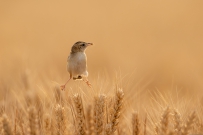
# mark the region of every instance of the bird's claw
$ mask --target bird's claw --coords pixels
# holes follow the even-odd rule
[[[86,81],[86,83],[91,89],[92,86],[90,82],[88,81]]]
[[[65,85],[61,85],[60,87],[62,91],[65,90]]]

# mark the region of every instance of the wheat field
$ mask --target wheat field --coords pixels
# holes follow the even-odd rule
[[[0,2],[0,135],[77,135],[82,134],[91,135],[203,135],[203,59],[203,20],[202,16],[203,10],[203,0],[192,1],[188,0],[180,1],[171,0],[167,1],[115,1],[96,1],[92,0],[84,1],[56,1],[52,0],[38,1],[1,1]],[[86,52],[88,61],[89,82],[93,85],[90,89],[84,82],[71,80],[67,85],[65,91],[60,91],[60,86],[66,82],[69,76],[66,70],[66,62],[72,45],[79,40],[94,43]]]

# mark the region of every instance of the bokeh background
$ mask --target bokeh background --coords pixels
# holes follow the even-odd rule
[[[181,90],[192,92],[196,91],[201,92],[203,85],[203,0],[197,0],[193,1],[189,0],[152,1],[124,0],[97,1],[93,0],[81,1],[77,0],[73,1],[55,1],[51,0],[47,1],[10,1],[0,0],[0,75],[1,87],[6,88],[20,81],[23,72],[29,72],[30,76],[35,76],[35,78],[42,78],[47,75],[50,80],[60,83],[64,83],[69,76],[66,70],[66,61],[70,51],[71,46],[77,41],[83,41],[95,43],[94,45],[86,51],[88,58],[88,68],[90,80],[94,80],[100,74],[113,79],[118,72],[125,79],[130,80],[131,84],[138,83],[148,89],[170,90],[177,88]]]

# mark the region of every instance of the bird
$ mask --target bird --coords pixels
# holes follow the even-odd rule
[[[90,87],[91,87],[91,83],[88,81],[87,76],[88,78],[87,63],[87,57],[85,51],[88,47],[93,45],[93,43],[87,43],[82,41],[78,41],[72,46],[71,51],[68,57],[67,62],[67,71],[68,71],[70,76],[66,83],[65,84],[60,86],[62,91],[63,90],[64,90],[66,86],[66,85],[71,79],[76,80],[82,80]]]

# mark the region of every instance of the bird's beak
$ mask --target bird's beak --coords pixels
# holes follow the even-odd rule
[[[93,45],[93,43],[87,43],[87,46]]]

